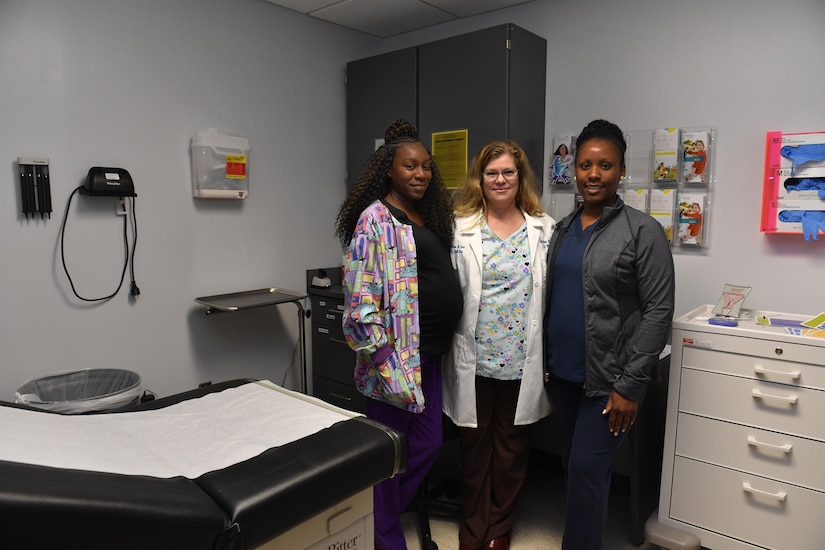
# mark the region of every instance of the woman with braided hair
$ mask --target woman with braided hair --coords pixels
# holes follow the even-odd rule
[[[368,397],[367,416],[405,434],[407,441],[407,468],[405,472],[374,486],[375,548],[393,550],[406,548],[400,517],[412,500],[439,452],[442,440],[442,415],[441,358],[450,348],[453,333],[463,307],[461,292],[450,259],[454,220],[452,202],[430,153],[418,139],[416,127],[400,118],[387,129],[384,144],[370,156],[363,172],[341,207],[337,220],[336,235],[347,252],[344,267],[345,306],[343,329],[348,345],[356,351],[355,382],[357,389]]]

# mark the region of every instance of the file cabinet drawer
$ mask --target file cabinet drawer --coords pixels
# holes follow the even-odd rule
[[[825,441],[825,395],[822,391],[764,382],[731,376],[726,376],[688,368],[683,368],[681,375],[681,386],[679,394],[679,411],[738,423]]]
[[[810,490],[757,476],[741,473],[677,456],[674,464],[673,495],[670,511],[670,517],[691,525],[700,525],[705,529],[764,548],[783,549],[789,548],[804,549],[821,548],[825,531],[822,521],[822,511],[825,507],[825,493]]]
[[[314,325],[312,339],[313,367],[313,375],[318,375],[340,382],[352,384],[354,369],[356,361],[356,354],[347,344],[344,338],[342,329],[338,327],[330,327],[318,325]]]
[[[825,455],[825,443],[731,423],[719,421],[680,412],[678,419],[676,454],[682,456],[759,475],[825,492],[825,470],[822,466],[822,459]]]
[[[313,325],[320,325],[341,328],[344,308],[342,300],[319,296],[310,296],[312,312],[312,319]]]
[[[348,384],[343,383],[330,380],[323,377],[313,376],[313,390],[314,396],[336,406],[362,414],[366,414],[367,397],[357,391],[352,381]]]
[[[825,368],[819,365],[789,361],[777,358],[785,355],[784,350],[790,346],[784,343],[784,347],[775,346],[774,349],[782,349],[784,354],[767,357],[732,353],[687,346],[683,350],[682,365],[686,368],[691,368],[751,378],[768,382],[781,383],[794,386],[825,390]]]

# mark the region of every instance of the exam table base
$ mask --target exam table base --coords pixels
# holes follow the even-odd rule
[[[374,550],[373,493],[372,487],[360,492],[344,502],[330,508],[261,546],[259,550],[281,550],[287,548],[313,550],[324,550],[342,548],[350,550]]]

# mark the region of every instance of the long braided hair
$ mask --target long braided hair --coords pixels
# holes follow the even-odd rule
[[[385,131],[384,144],[371,154],[366,162],[364,170],[340,207],[335,232],[343,249],[348,249],[359,218],[364,210],[376,200],[384,198],[390,192],[391,180],[389,174],[396,151],[401,144],[418,143],[425,147],[419,140],[416,126],[403,119],[398,119]],[[452,206],[452,199],[444,184],[434,159],[431,165],[431,179],[424,195],[419,204],[419,209],[425,225],[448,247],[452,244],[455,218]]]

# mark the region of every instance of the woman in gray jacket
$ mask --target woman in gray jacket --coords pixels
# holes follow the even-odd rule
[[[545,339],[546,384],[564,439],[562,459],[567,479],[567,516],[562,548],[570,550],[601,550],[613,461],[629,428],[633,424],[662,349],[669,342],[674,303],[674,269],[670,247],[662,228],[651,216],[625,205],[617,193],[620,179],[624,176],[626,143],[621,130],[609,121],[595,120],[585,127],[576,141],[575,168],[576,186],[584,204],[558,224],[552,239],[548,270]]]

